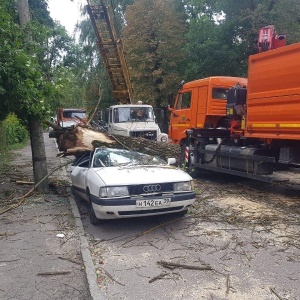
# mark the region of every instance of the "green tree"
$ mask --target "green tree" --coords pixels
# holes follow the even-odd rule
[[[278,33],[285,34],[287,35],[287,43],[290,44],[300,42],[300,2],[297,0],[283,0],[279,1],[275,1],[274,8],[276,20],[275,25]]]
[[[181,81],[183,72],[184,54],[183,47],[185,43],[184,39],[186,27],[184,20],[184,16],[178,9],[177,2],[170,0],[155,0],[151,1],[143,0],[137,0],[131,5],[127,6],[125,17],[126,17],[126,25],[124,29],[124,36],[126,55],[127,60],[130,67],[130,71],[133,87],[135,100],[142,100],[146,103],[159,107],[166,105],[166,95],[172,89]]]
[[[90,19],[85,8],[82,9],[82,14],[85,18],[78,24],[79,38],[79,42],[82,47],[80,55],[80,66],[77,78],[81,83],[84,88],[84,96],[86,108],[90,114],[94,112],[95,107],[99,105],[99,109],[104,109],[115,103],[112,97],[112,90],[110,82],[101,57],[97,43],[97,39]],[[77,56],[77,61],[79,57]]]
[[[78,60],[76,59],[80,54],[80,47],[76,48],[73,41],[68,37],[65,30],[52,22],[47,9],[47,2],[43,0],[30,0],[30,12],[27,0],[18,0],[17,4],[12,0],[5,0],[0,3],[0,15],[3,22],[0,34],[0,38],[3,43],[0,44],[0,87],[1,101],[0,118],[4,119],[9,113],[15,113],[20,119],[29,128],[32,148],[33,165],[35,182],[39,182],[47,173],[43,135],[42,121],[46,119],[49,111],[57,105],[62,103],[64,99],[69,99],[76,94],[79,103],[81,90],[77,75]],[[42,191],[49,189],[46,179],[38,188]]]
[[[243,0],[239,1],[231,0],[185,0],[185,8],[188,19],[189,28],[187,37],[188,41],[186,46],[187,60],[186,76],[187,80],[217,75],[243,76],[247,76],[247,67],[249,55],[257,53],[257,44],[259,29],[268,25],[275,25],[278,33],[286,33],[288,38],[288,43],[299,41],[299,24],[300,6],[299,1],[293,0],[276,1],[274,0]]]

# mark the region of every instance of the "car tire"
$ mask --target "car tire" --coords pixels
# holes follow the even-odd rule
[[[97,218],[94,211],[92,204],[91,198],[89,195],[89,216],[90,222],[92,225],[96,225],[103,224],[104,222],[104,220]]]

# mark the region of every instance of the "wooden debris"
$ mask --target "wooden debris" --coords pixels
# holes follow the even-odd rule
[[[1,211],[0,210],[0,215],[1,215],[20,206],[25,201],[26,197],[27,197],[33,193],[36,188],[37,187],[47,178],[51,175],[56,171],[61,168],[71,163],[72,162],[67,162],[54,169],[43,178],[31,188],[28,192],[21,196],[15,199],[16,200],[21,200],[16,204],[11,206]]]
[[[66,260],[76,264],[81,265],[81,263],[77,261],[73,260],[69,258],[59,257],[61,256],[57,257],[62,260]]]
[[[30,185],[34,184],[34,182],[24,181],[17,181],[14,183],[21,184]]]
[[[84,152],[93,151],[95,147],[93,144],[94,141],[98,141],[100,146],[112,147],[113,144],[117,144],[115,140],[107,134],[102,132],[96,131],[92,129],[79,126],[77,126],[72,130],[67,131],[60,135],[58,139],[58,144],[59,150],[64,152],[65,155],[73,155],[77,156],[82,154]]]
[[[210,267],[212,266],[206,265],[200,266],[190,265],[175,263],[163,261],[158,261],[157,263],[160,265],[164,266],[162,267],[173,268],[180,268],[196,270],[214,270]]]
[[[106,132],[102,132],[89,128],[78,125],[72,130],[66,130],[59,135],[58,142],[58,147],[61,152],[60,155],[66,156],[70,155],[79,156],[85,152],[92,151],[98,147],[105,147],[127,149],[145,153],[151,155],[158,156],[164,159],[175,157],[177,160],[180,156],[180,146],[173,144],[158,142],[158,141],[132,137],[116,135],[111,135]]]
[[[230,294],[229,293],[230,287],[230,279],[229,274],[227,274],[226,281],[226,295]]]
[[[124,286],[126,285],[118,281],[114,278],[113,277],[110,273],[103,268],[101,266],[101,268],[110,279],[118,284],[122,286]]]
[[[274,288],[270,287],[270,290],[278,299],[283,300],[283,298],[276,292]]]
[[[54,271],[52,272],[43,272],[36,274],[39,276],[51,276],[62,275],[66,275],[71,273],[71,271]]]
[[[168,275],[170,274],[168,273],[163,273],[159,274],[158,276],[156,276],[149,280],[149,283],[152,283],[158,280],[162,279]]]

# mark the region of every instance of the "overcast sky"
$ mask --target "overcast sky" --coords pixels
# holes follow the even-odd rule
[[[80,17],[80,4],[86,5],[88,1],[84,0],[48,0],[48,5],[51,17],[56,20],[60,22],[62,26],[64,26],[68,32],[72,35],[74,30],[75,25],[79,19]]]

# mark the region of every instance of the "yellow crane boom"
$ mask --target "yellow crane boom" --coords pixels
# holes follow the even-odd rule
[[[92,4],[92,0],[87,0],[87,9],[97,38],[97,42],[99,50],[112,85],[113,95],[117,102],[123,104],[132,102],[132,90],[128,68],[124,54],[122,41],[118,36],[115,27],[115,17],[111,0],[99,0],[97,5]]]

